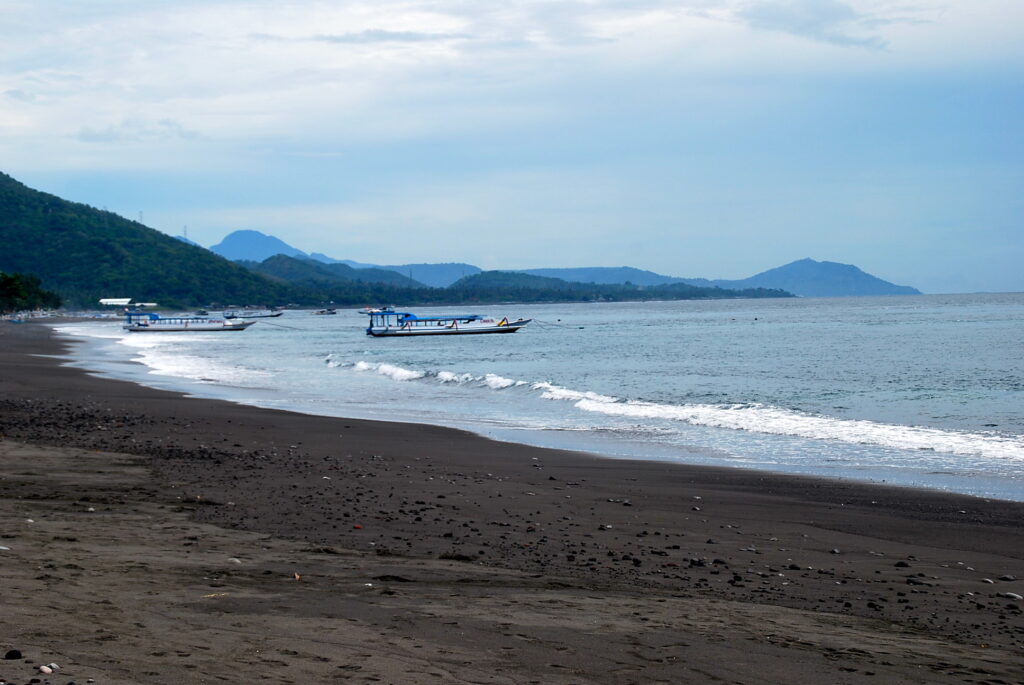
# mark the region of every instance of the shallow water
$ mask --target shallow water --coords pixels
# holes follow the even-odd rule
[[[1024,294],[911,297],[492,306],[481,310],[497,316],[533,318],[537,321],[515,335],[375,339],[364,335],[365,316],[342,310],[336,317],[295,310],[239,333],[124,334],[114,322],[90,322],[58,327],[77,341],[74,363],[104,374],[197,395],[310,413],[454,425],[505,440],[593,451],[610,456],[735,466],[935,488],[1024,501]]]

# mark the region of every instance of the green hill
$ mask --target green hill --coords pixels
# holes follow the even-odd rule
[[[100,297],[131,297],[137,300],[152,300],[164,305],[191,305],[215,302],[270,303],[288,301],[288,288],[249,271],[204,249],[186,243],[118,215],[31,189],[0,172],[0,238],[4,247],[0,254],[0,271],[32,274],[39,277],[44,287],[57,292],[71,305],[94,306]]]
[[[274,256],[261,262],[234,263],[209,251],[111,213],[28,188],[0,172],[0,271],[38,277],[42,288],[54,291],[72,306],[93,307],[101,297],[130,297],[138,301],[154,301],[168,307],[221,304],[262,305],[293,303],[307,305],[441,304],[502,302],[612,301],[790,296],[782,290],[749,289],[743,291],[683,284],[657,285],[573,283],[558,279],[520,273],[491,271],[468,276],[445,288],[429,288],[400,273],[381,268],[355,269],[343,263],[324,264],[307,257]],[[467,265],[439,265],[465,273]]]
[[[324,263],[313,258],[299,257],[291,257],[280,254],[265,260],[253,269],[266,275],[277,276],[291,282],[355,282],[384,284],[404,288],[425,288],[425,285],[404,275],[383,267],[354,268],[342,262]]]
[[[501,301],[534,302],[572,301],[579,302],[602,301],[636,301],[659,300],[793,297],[791,293],[779,289],[749,288],[739,290],[714,287],[703,287],[680,283],[652,286],[640,286],[629,284],[604,284],[569,282],[560,279],[518,272],[486,271],[459,280],[447,289],[446,293],[453,301],[468,302],[488,302]]]

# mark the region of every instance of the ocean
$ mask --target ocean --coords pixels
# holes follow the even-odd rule
[[[238,333],[124,334],[118,320],[97,320],[56,327],[75,342],[69,363],[102,375],[199,396],[315,414],[448,425],[513,442],[586,451],[620,459],[649,459],[754,469],[936,489],[1024,502],[1024,293],[894,297],[524,305],[413,309],[418,313],[480,313],[536,320],[517,334],[379,339],[365,336],[366,316],[343,308],[334,317],[293,310]]]

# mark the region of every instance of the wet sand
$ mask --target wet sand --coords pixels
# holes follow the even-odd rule
[[[20,649],[23,658],[0,661],[0,682],[27,683],[34,676],[56,683],[362,682],[407,683],[1018,683],[1024,677],[1024,504],[931,492],[725,469],[620,460],[500,443],[448,428],[308,416],[197,399],[91,376],[59,364],[60,341],[42,324],[0,325],[0,546],[4,615],[0,653]],[[62,671],[40,676],[38,666],[54,661]]]

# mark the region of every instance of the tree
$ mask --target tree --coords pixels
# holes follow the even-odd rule
[[[55,293],[42,288],[40,279],[34,275],[17,273],[9,274],[0,271],[0,313],[8,313],[17,311],[43,308],[52,309],[60,307],[62,303],[61,298]]]

